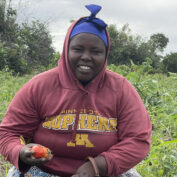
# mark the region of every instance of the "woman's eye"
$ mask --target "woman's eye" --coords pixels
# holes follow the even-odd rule
[[[101,52],[102,51],[94,50],[93,53],[96,54],[100,54]]]
[[[81,48],[74,48],[73,50],[78,52],[82,50]]]

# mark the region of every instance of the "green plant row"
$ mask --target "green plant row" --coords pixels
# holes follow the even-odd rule
[[[148,111],[152,124],[151,149],[149,155],[141,163],[136,166],[136,168],[140,174],[144,177],[177,177],[177,133],[176,129],[177,125],[177,94],[176,90],[177,86],[177,74],[173,73],[169,73],[168,75],[158,74],[150,74],[152,70],[151,61],[147,59],[148,60],[141,65],[139,67],[132,62],[130,66],[123,65],[117,66],[113,65],[109,65],[107,68],[118,73],[122,75],[128,79],[134,86],[140,95]],[[15,94],[22,86],[26,82],[36,73],[30,75],[20,76],[13,76],[11,72],[4,71],[0,71],[0,122],[3,117],[10,102]],[[4,157],[0,156],[0,176],[5,176],[10,166],[3,158]]]
[[[152,73],[151,61],[147,59],[142,65],[138,66],[131,62],[131,66],[122,65],[120,66],[110,65],[108,68],[124,76],[133,84],[140,95],[148,111],[151,121],[152,125],[151,148],[149,155],[139,164],[136,167],[139,173],[144,177],[177,177],[177,130],[176,132],[177,124],[177,90],[176,92],[177,84],[177,74],[173,73],[168,73],[168,75],[158,74],[149,74]]]

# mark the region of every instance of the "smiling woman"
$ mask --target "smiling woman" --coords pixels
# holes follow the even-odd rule
[[[70,66],[72,71],[80,82],[85,85],[86,84],[90,81],[97,76],[97,75],[102,69],[104,65],[106,57],[106,48],[104,43],[100,38],[95,35],[86,33],[80,33],[72,38],[69,45],[69,52],[68,57]]]
[[[91,13],[89,17],[84,17],[73,23],[68,30],[64,43],[63,52],[59,60],[57,67],[36,76],[24,85],[14,97],[4,117],[0,126],[0,153],[15,166],[9,172],[8,177],[30,176],[34,177],[38,176],[41,177],[45,176],[54,177],[58,176],[67,177],[95,177],[93,176],[139,177],[139,174],[132,168],[146,157],[149,151],[151,127],[150,120],[144,105],[140,97],[133,86],[123,77],[116,73],[106,70],[106,67],[110,46],[109,36],[104,21],[95,17],[101,8],[97,5],[86,6]],[[38,144],[51,150],[50,156],[46,156],[39,158],[35,158],[33,149]]]

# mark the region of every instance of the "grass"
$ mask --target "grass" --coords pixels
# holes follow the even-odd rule
[[[1,155],[0,157],[0,176],[3,177],[7,176],[8,171],[9,169],[12,165],[6,161],[4,159]]]
[[[143,177],[177,177],[177,133],[176,129],[177,125],[177,74],[170,73],[170,77],[162,74],[148,74],[148,71],[152,69],[147,65],[143,65],[139,66],[133,65],[130,67],[125,66],[121,66],[117,67],[111,64],[108,68],[114,71],[119,73],[127,78],[135,87],[139,93],[149,113],[151,120],[153,128],[151,139],[151,149],[149,154],[147,158],[135,167]],[[22,77],[18,76],[12,76],[12,74],[7,72],[0,72],[0,122],[3,117],[11,100],[15,94],[23,84],[29,80],[35,73],[31,75],[27,75]],[[5,177],[7,172],[11,165],[0,156],[0,176]]]
[[[10,102],[14,96],[17,91],[21,88],[23,84],[27,82],[34,74],[28,75],[22,76],[24,77],[17,76],[13,76],[12,73],[8,72],[4,72],[0,71],[0,107],[0,123],[4,116]],[[8,162],[4,160],[4,159],[0,154],[0,177],[4,177],[6,176],[9,169],[12,165]]]

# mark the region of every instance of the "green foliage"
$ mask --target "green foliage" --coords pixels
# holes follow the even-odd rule
[[[154,50],[158,50],[162,52],[167,45],[169,41],[170,40],[166,37],[165,36],[165,35],[161,33],[156,33],[158,34],[154,34],[150,36],[150,39],[152,47]]]
[[[58,61],[60,57],[60,53],[59,52],[55,52],[57,53],[54,53],[53,57],[51,58],[49,63],[51,63],[47,66],[46,70],[47,68],[47,70],[55,67],[58,65]]]
[[[177,53],[172,53],[168,55],[164,58],[163,62],[165,70],[168,70],[166,71],[177,73]]]
[[[156,33],[156,34],[151,35],[149,40],[147,41],[148,49],[149,52],[148,57],[151,58],[152,62],[152,65],[154,69],[155,67],[154,71],[159,72],[164,72],[163,67],[163,63],[160,61],[164,58],[158,53],[163,52],[167,45],[169,41],[169,40],[164,34],[160,33]]]
[[[0,72],[0,105],[0,122],[3,116],[4,116],[5,112],[6,111],[9,104],[12,99],[17,91],[21,88],[23,84],[28,80],[34,75],[24,75],[23,77],[17,76],[19,75],[14,76],[12,72],[10,72],[8,66],[1,71]]]
[[[0,173],[1,177],[6,177],[9,169],[12,165],[4,160],[4,159],[0,154]]]
[[[149,113],[151,119],[152,125],[151,148],[149,155],[141,163],[136,166],[137,169],[143,177],[154,177],[159,176],[168,177],[177,176],[176,165],[177,167],[177,133],[176,129],[177,125],[177,94],[176,90],[177,86],[177,74],[172,73],[168,76],[161,74],[150,74],[153,68],[151,67],[152,61],[148,59],[142,65],[138,66],[132,62],[130,66],[122,65],[116,67],[115,65],[110,65],[108,68],[120,74],[125,76],[135,87],[139,93]]]
[[[175,177],[177,174],[176,168],[177,164],[177,141],[173,140],[175,141],[168,141],[163,143],[158,146],[154,147],[151,151],[150,155],[147,157],[148,158],[138,165],[137,169],[142,175],[142,177],[162,177],[160,176],[167,177]]]
[[[16,21],[17,11],[9,6],[6,11],[5,4],[6,1],[0,0],[0,4],[4,4],[1,6],[0,19],[1,24],[0,25],[0,71],[7,66],[11,70],[15,73],[23,74],[30,71],[36,67],[42,66],[43,67],[47,67],[52,59],[55,52],[52,46],[52,39],[50,35],[46,25],[38,21],[34,21],[30,24],[24,23],[20,25]]]
[[[177,133],[176,129],[177,125],[177,94],[176,90],[177,86],[177,74],[172,73],[168,76],[161,74],[148,74],[152,72],[152,61],[147,58],[145,62],[141,65],[137,66],[131,60],[131,66],[124,65],[116,66],[112,64],[108,66],[108,69],[112,70],[126,77],[135,87],[139,93],[149,113],[151,120],[153,129],[151,139],[151,149],[149,155],[141,163],[136,166],[137,169],[143,177],[154,177],[159,176],[168,177],[177,176],[176,165],[177,167],[177,140]],[[19,88],[32,77],[35,73],[32,75],[18,76],[14,76],[9,72],[7,67],[4,71],[0,71],[0,120],[2,119],[9,104],[11,100]],[[0,168],[3,172],[4,175],[9,168],[11,166],[1,158],[0,163],[2,164]],[[58,54],[54,60],[55,61],[59,56]],[[54,61],[54,66],[56,63]]]
[[[164,34],[160,33],[155,34],[151,35],[149,40],[145,41],[141,36],[131,34],[131,30],[128,25],[129,24],[125,24],[119,31],[116,27],[116,25],[110,25],[108,26],[108,30],[110,35],[111,45],[110,56],[109,54],[108,64],[123,65],[129,65],[131,60],[135,63],[135,64],[140,65],[147,60],[145,59],[147,58],[151,59],[153,68],[153,72],[164,72],[163,67],[163,63],[160,61],[164,58],[158,53],[163,52],[163,51],[167,45],[169,40]]]
[[[23,44],[26,48],[26,58],[25,58],[29,67],[33,67],[37,65],[47,66],[48,66],[53,56],[54,50],[52,46],[52,39],[50,35],[46,25],[37,21],[33,21],[30,27],[27,23],[23,23],[22,26],[20,33],[21,40],[23,41]]]
[[[11,43],[7,46],[8,45],[3,45],[3,43],[0,43],[0,70],[1,70],[6,67],[7,67],[11,70],[12,70],[16,73],[21,73],[21,74],[26,72],[27,68],[27,64],[24,58],[23,57],[23,53],[21,49],[20,49],[18,45]]]
[[[125,24],[120,30],[120,31],[117,30],[115,25],[111,25],[108,27],[109,35],[110,33],[111,46],[110,53],[109,57],[108,64],[113,64],[117,65],[120,64],[129,64],[130,62],[130,60],[132,60],[136,63],[142,63],[144,58],[140,58],[138,55],[138,49],[140,44],[141,38],[140,36],[133,36],[129,27],[128,24]]]
[[[4,116],[10,102],[14,96],[17,91],[31,78],[37,73],[34,73],[30,75],[23,75],[23,77],[22,77],[18,75],[14,76],[12,72],[11,72],[7,66],[1,71],[0,72],[0,123]],[[4,177],[8,175],[7,174],[9,169],[12,165],[6,161],[4,159],[0,154],[0,176]]]

